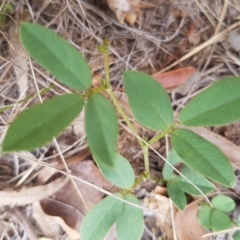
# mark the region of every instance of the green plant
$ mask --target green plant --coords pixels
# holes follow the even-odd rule
[[[207,229],[211,229],[213,231],[219,231],[224,230],[230,228],[233,224],[239,226],[240,224],[239,222],[240,218],[239,218],[237,223],[234,223],[226,213],[231,212],[235,207],[235,202],[230,197],[222,195],[218,195],[211,199],[212,208],[207,204],[203,204],[200,209],[198,213],[198,218],[199,222],[203,228]],[[239,240],[240,238],[240,230],[236,230],[232,237],[233,239],[234,240]]]
[[[149,167],[148,150],[150,145],[167,135],[171,136],[172,149],[169,154],[163,173],[164,179],[167,183],[169,196],[180,210],[184,209],[187,203],[185,194],[200,195],[214,190],[214,186],[209,180],[228,187],[232,186],[235,178],[232,167],[225,155],[216,147],[205,139],[186,128],[193,126],[216,126],[230,123],[240,119],[240,111],[235,111],[240,104],[240,78],[228,78],[217,82],[195,97],[186,105],[180,113],[178,119],[174,120],[173,111],[169,97],[161,85],[150,76],[141,72],[133,71],[126,71],[123,75],[123,83],[132,110],[135,118],[142,126],[160,132],[160,133],[147,142],[138,136],[139,143],[143,150],[144,155],[145,171],[142,176],[135,180],[134,172],[129,163],[125,158],[116,152],[118,130],[117,111],[127,124],[129,129],[137,136],[137,132],[132,123],[120,106],[114,94],[110,84],[108,58],[108,42],[104,41],[103,45],[99,47],[99,51],[104,55],[106,76],[101,82],[101,86],[95,88],[91,87],[92,79],[90,69],[85,60],[75,48],[48,29],[35,24],[23,23],[20,30],[21,40],[31,57],[45,68],[63,84],[72,89],[74,93],[62,95],[28,109],[19,114],[11,123],[2,145],[2,151],[7,152],[25,150],[32,150],[49,142],[74,120],[84,107],[85,115],[85,127],[88,145],[99,168],[107,179],[122,190],[113,198],[109,196],[94,207],[85,218],[81,227],[81,239],[103,239],[111,227],[115,222],[119,239],[128,239],[131,233],[131,240],[140,239],[144,227],[142,209],[135,207],[140,204],[132,193],[134,186],[145,178],[149,178]],[[181,169],[177,171],[176,164],[181,164]],[[105,97],[107,94],[111,101]],[[173,172],[173,168],[177,173]]]
[[[2,6],[1,5],[0,12],[0,24],[5,24],[7,16],[7,14],[13,14],[14,10],[14,8],[12,4],[10,3],[6,3],[2,5],[2,3],[1,1],[0,3]]]

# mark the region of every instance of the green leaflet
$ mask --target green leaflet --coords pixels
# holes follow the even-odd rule
[[[116,153],[118,129],[117,115],[114,108],[108,100],[100,94],[95,94],[90,97],[86,105],[85,114],[85,127],[87,136],[87,140],[90,148],[92,152],[96,159],[104,163],[108,166],[114,166],[116,157]]]
[[[198,214],[198,220],[201,226],[205,228],[205,229],[209,229],[211,228],[210,225],[210,215],[212,210],[210,206],[208,205],[203,205],[199,211]]]
[[[177,129],[172,135],[171,139],[172,145],[175,150],[187,166],[188,166],[192,169],[198,173],[210,179],[223,185],[228,187],[232,186],[235,180],[235,176],[231,165],[225,155],[215,146],[203,138],[196,134],[188,130],[184,129]]]
[[[32,107],[26,110],[21,113],[14,119],[9,128],[3,142],[2,149],[4,151],[13,151],[28,150],[32,150],[43,145],[52,140],[53,137],[57,135],[68,126],[81,111],[83,107],[83,100],[81,96],[77,94],[67,94],[65,95],[59,96],[52,99],[41,104]]]
[[[231,228],[232,224],[232,222],[228,215],[227,215],[221,211],[216,209],[215,209],[211,211],[210,218],[210,226],[212,231],[218,231],[226,229]]]
[[[231,123],[236,121],[240,119],[240,78],[236,78],[232,77],[224,80],[219,81],[215,83],[204,91],[199,94],[190,101],[183,109],[180,113],[179,118],[182,124],[189,126],[212,126],[223,125]]]
[[[240,230],[239,230],[235,231],[235,232],[232,236],[233,240],[240,240]]]
[[[150,76],[141,72],[133,71],[129,71],[124,73],[123,80],[126,93],[127,94],[130,106],[137,121],[145,127],[155,130],[163,130],[168,129],[172,125],[173,121],[173,112],[170,101],[169,97],[162,86]]]
[[[82,240],[103,240],[112,226],[115,222],[119,216],[121,212],[123,204],[123,202],[112,197],[109,196],[100,202],[87,214],[82,223],[80,231],[81,237]]]
[[[116,225],[118,240],[125,240],[129,239],[133,240],[137,240],[141,239],[143,233],[144,227],[143,213],[142,209],[137,208],[128,204],[124,203],[122,209],[121,213],[116,222]],[[130,194],[124,196],[124,199],[132,203],[139,205],[139,201],[138,200],[134,195]]]
[[[113,184],[120,188],[124,189],[128,189],[132,187],[134,183],[135,179],[134,171],[133,170],[129,162],[122,156],[117,153],[116,156],[114,166],[111,166],[107,165],[103,162],[95,157],[95,160],[98,166],[106,178]]]
[[[206,194],[214,190],[215,188],[215,187],[212,183],[202,176],[192,171],[191,170],[191,169],[186,166],[184,166],[181,171],[182,174],[195,185],[205,194]],[[179,188],[183,191],[192,195],[194,195],[198,196],[202,195],[195,187],[185,180],[182,176],[178,176],[176,179],[176,180],[178,183]]]
[[[60,81],[60,82],[73,89],[80,90],[84,90],[90,87],[92,79],[90,69],[86,61],[81,55],[74,47],[57,35],[52,31],[39,25],[31,23],[22,23],[20,29],[20,34],[21,40],[24,46],[29,53],[31,57],[35,60],[47,70]]]
[[[171,180],[167,182],[167,188],[168,194],[171,199],[178,208],[182,211],[183,211],[187,203],[187,201],[185,193],[179,188],[178,183],[173,180]]]
[[[174,149],[171,149],[167,156],[167,161],[170,163],[174,166],[178,164],[179,163],[183,162],[181,158],[179,157]],[[163,174],[164,179],[168,181],[169,180],[174,179],[176,178],[176,174],[173,173],[173,169],[169,164],[165,163],[162,174]]]
[[[201,193],[192,185],[180,175],[178,175],[174,173],[172,168],[166,162],[163,171],[163,175],[164,179],[168,181],[170,180],[174,180],[182,191],[193,195],[201,195]],[[183,175],[201,190],[205,194],[210,192],[214,190],[215,187],[212,183],[202,176],[192,171],[189,167],[185,166],[182,166],[179,170]],[[181,163],[183,164],[184,162],[179,156],[174,149],[171,149],[167,157],[167,159],[173,166],[178,164]]]
[[[223,195],[218,195],[213,198],[212,198],[211,202],[214,208],[215,208],[224,212],[228,212],[232,211],[235,207],[235,203],[233,199],[227,196]]]

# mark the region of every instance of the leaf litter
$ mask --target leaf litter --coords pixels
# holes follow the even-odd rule
[[[187,3],[178,0],[168,1],[157,0],[149,1],[124,1],[129,9],[121,9],[119,14],[110,5],[115,1],[78,1],[72,2],[61,0],[42,3],[38,0],[34,0],[26,6],[24,1],[14,2],[15,14],[11,16],[16,21],[29,18],[49,27],[68,40],[79,49],[87,59],[94,75],[100,78],[104,74],[102,57],[95,49],[104,37],[111,41],[110,67],[112,83],[122,105],[131,117],[131,112],[122,88],[121,76],[124,69],[131,70],[137,69],[153,75],[160,75],[168,77],[181,71],[187,76],[183,79],[177,79],[173,86],[168,89],[175,109],[180,109],[200,89],[204,88],[216,80],[227,76],[240,74],[237,42],[239,37],[237,21],[240,9],[238,1],[229,1],[224,5],[216,0],[207,3],[196,0]],[[52,198],[47,197],[47,191],[42,191],[42,187],[54,186],[55,192],[60,181],[62,185],[66,180],[55,179],[57,173],[30,163],[27,158],[21,159],[15,155],[9,155],[1,158],[0,184],[2,192],[11,197],[12,204],[20,202],[24,210],[25,205],[34,202],[30,210],[35,214],[34,206],[38,204],[38,210],[43,212],[37,214],[34,219],[39,216],[39,228],[37,232],[49,237],[64,236],[65,231],[69,236],[76,236],[75,227],[80,222],[84,213],[83,203],[78,205],[79,199],[75,188],[64,188]],[[0,107],[14,105],[9,110],[1,113],[0,123],[1,139],[9,121],[25,108],[39,102],[36,92],[36,83],[39,91],[49,87],[52,82],[56,86],[42,96],[45,100],[64,93],[70,93],[67,89],[61,86],[44,70],[34,63],[27,66],[26,54],[14,55],[13,47],[17,48],[14,43],[19,44],[16,33],[13,38],[11,32],[17,32],[17,24],[6,22],[0,38]],[[204,136],[218,146],[227,155],[235,168],[239,169],[239,125],[235,124],[227,127],[213,129],[215,133],[205,129],[201,130]],[[58,137],[60,149],[68,157],[82,151],[85,141],[85,134],[81,116],[66,131]],[[118,148],[130,161],[134,168],[136,173],[140,174],[143,169],[142,156],[136,138],[121,128]],[[86,167],[87,180],[104,189],[107,185],[103,179],[101,174],[91,162],[80,162],[89,157],[83,154],[79,164]],[[64,169],[58,158],[59,154],[53,143],[35,152],[37,158],[50,163],[53,159],[56,168]],[[150,188],[145,185],[139,188],[143,193],[142,200],[149,196],[154,199],[154,204],[145,200],[145,206],[150,208],[160,204],[166,200],[166,206],[161,211],[169,209],[164,192],[158,198],[154,184]],[[25,229],[27,235],[32,239],[30,219],[26,225],[21,225],[17,219],[12,217],[14,224],[13,228],[6,231],[1,227],[1,236],[14,237],[21,229]],[[165,225],[161,222],[155,226],[150,224],[147,228],[152,229],[150,236],[142,239],[150,239],[159,237],[159,229],[172,240],[168,227],[172,230],[171,222]],[[92,201],[95,197],[98,202],[104,195],[91,189],[85,190],[82,184],[79,188],[82,193],[87,204],[91,206],[97,203]],[[151,175],[160,177],[163,164],[155,154],[150,152]],[[43,232],[47,229],[40,224],[43,215],[50,217],[56,227],[52,233]],[[166,145],[165,140],[161,140],[155,147],[162,155],[166,156]],[[60,217],[45,209],[52,209],[54,205],[60,206],[65,210]],[[152,132],[137,126],[140,135],[150,139]],[[20,97],[24,98],[27,88],[27,95],[34,96],[23,105],[19,104]],[[19,209],[11,212],[1,208],[1,214],[9,212],[10,217],[18,214]],[[39,194],[30,197],[20,197],[35,190],[39,190]],[[66,212],[75,220],[75,224],[67,223]],[[67,195],[65,201],[61,197],[72,191],[74,195],[73,202],[69,201],[71,194]],[[65,158],[69,167],[73,166],[71,160]],[[8,221],[5,217],[1,222],[5,227]],[[166,73],[166,66],[175,66]],[[187,231],[186,225],[181,225],[180,229]],[[181,234],[176,226],[179,239]],[[175,226],[179,222],[175,217]],[[185,70],[190,66],[190,73]],[[195,73],[190,77],[191,71]],[[106,188],[111,192],[115,190]],[[14,192],[16,199],[12,198]],[[120,0],[115,3],[120,4]],[[164,215],[169,216],[169,212]]]

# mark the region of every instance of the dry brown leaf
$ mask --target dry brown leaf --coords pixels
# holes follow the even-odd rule
[[[156,73],[151,76],[157,81],[167,90],[171,90],[175,88],[179,87],[184,84],[184,83],[190,76],[196,72],[196,70],[194,67],[188,66],[190,67],[186,67],[171,71],[163,73]]]
[[[43,199],[52,195],[58,191],[68,182],[68,178],[61,177],[43,186],[38,186],[22,189],[18,191],[0,191],[0,205],[3,206],[7,205],[14,206],[20,206],[37,202]]]
[[[204,231],[199,224],[198,221],[197,217],[199,204],[202,200],[203,199],[199,199],[187,205],[183,212],[179,211],[176,214],[175,218],[175,222],[176,232],[179,240],[197,240],[203,239],[205,240],[209,238],[199,238],[205,233]]]
[[[45,199],[41,201],[41,206],[45,214],[50,216],[64,229],[71,239],[75,239],[79,238],[78,233],[83,218],[87,213],[85,206],[86,203],[90,210],[94,206],[104,197],[103,193],[76,180],[76,184],[80,191],[84,199],[85,203],[81,199],[71,181],[70,181],[51,198]],[[103,175],[95,165],[94,162],[89,160],[90,161],[81,161],[70,166],[71,174],[84,180],[90,182],[103,189],[113,191],[117,189],[105,179]]]
[[[50,237],[48,238],[56,239],[60,236],[61,230],[61,229],[58,223],[50,216],[46,214],[45,213],[42,208],[39,202],[35,202],[32,206],[32,213],[33,217],[38,225],[44,233],[45,237]],[[52,227],[49,227],[50,226]]]

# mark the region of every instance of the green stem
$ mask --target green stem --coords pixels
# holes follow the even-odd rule
[[[167,129],[154,137],[148,142],[149,144],[150,145],[154,144],[156,142],[172,131],[172,127],[171,127]]]
[[[106,79],[105,77],[106,83],[107,90],[106,88],[106,90],[110,97],[117,110],[127,124],[130,130],[136,135],[138,135],[137,132],[129,119],[127,115],[123,110],[120,105],[112,90],[110,83],[109,70],[109,59],[108,54],[104,54],[105,71]],[[148,148],[141,140],[137,138],[138,141],[143,151],[144,155],[144,161],[145,169],[147,176],[149,173],[149,163]]]

